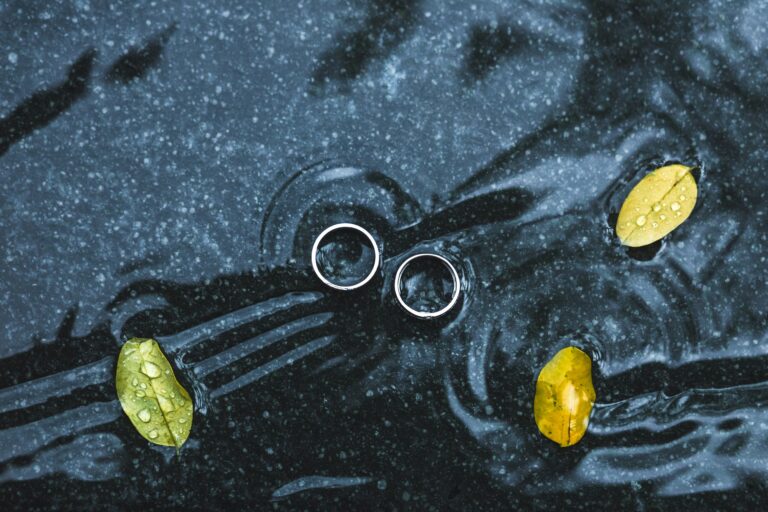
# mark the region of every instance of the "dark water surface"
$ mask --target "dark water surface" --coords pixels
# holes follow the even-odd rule
[[[196,1],[128,2],[0,0],[0,501],[9,509],[208,509],[234,505],[251,509],[406,510],[588,509],[757,510],[768,501],[768,342],[766,244],[768,133],[768,3],[761,0],[724,2],[319,0],[299,2]],[[197,402],[192,435],[179,453],[144,442],[119,408],[112,378],[120,345],[131,336],[156,337]],[[630,252],[619,245],[612,230],[619,207],[631,187],[650,170],[669,161],[698,166],[699,201],[689,221],[658,244]],[[597,400],[585,438],[565,450],[539,435],[532,410],[535,377],[545,362],[564,346],[578,345],[592,357]],[[315,236],[335,222],[357,222],[380,240],[383,268],[368,286],[341,294],[322,286],[310,269],[309,254]],[[426,322],[409,317],[395,304],[392,279],[400,261],[422,250],[443,255],[457,266],[465,290],[458,306],[444,318]],[[444,276],[434,269],[415,267],[406,284],[410,298],[427,303],[446,299]],[[322,255],[333,272],[363,269],[371,251],[336,241]]]

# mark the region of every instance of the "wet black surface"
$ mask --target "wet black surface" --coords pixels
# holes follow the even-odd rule
[[[666,509],[759,509],[768,499],[768,357],[765,249],[768,53],[766,2],[382,2],[124,2],[109,6],[84,0],[42,3],[0,0],[0,210],[2,245],[0,272],[0,498],[8,509],[254,508],[351,510]],[[179,453],[144,442],[123,415],[114,391],[114,363],[122,341],[133,336],[156,337],[196,400],[192,435]],[[626,194],[649,170],[672,161],[698,166],[699,201],[689,221],[656,245],[628,251],[613,236],[613,221]],[[576,345],[592,356],[597,400],[585,438],[565,450],[539,435],[531,412],[535,377],[545,362],[563,346]],[[382,270],[365,288],[345,293],[324,288],[310,268],[313,238],[338,221],[362,224],[381,242]],[[457,307],[441,319],[420,322],[395,303],[392,280],[399,264],[414,253],[440,253],[459,269],[464,291]],[[323,255],[334,272],[359,272],[371,255],[338,242]],[[446,292],[442,274],[427,268],[408,279],[413,293],[434,300]]]

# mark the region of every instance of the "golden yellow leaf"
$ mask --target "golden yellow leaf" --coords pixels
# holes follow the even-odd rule
[[[171,366],[155,340],[149,339],[134,338],[124,343],[118,358],[116,376],[116,389],[122,408],[138,432],[147,440],[158,445],[181,447],[190,434],[193,414],[193,402],[188,393],[178,382]]]
[[[658,168],[647,175],[630,191],[620,210],[616,226],[616,232],[622,244],[632,247],[645,246],[663,238],[686,220],[693,210],[697,197],[697,185],[690,172],[691,168],[683,165],[675,164]]]
[[[595,399],[595,395],[591,373],[591,359],[582,351],[574,347],[568,347],[559,351],[544,367],[538,376],[534,401],[534,415],[538,428],[544,436],[564,447],[570,446],[576,443],[583,437],[589,422],[589,418]]]

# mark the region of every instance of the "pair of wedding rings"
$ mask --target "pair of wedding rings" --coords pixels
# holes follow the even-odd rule
[[[311,255],[311,261],[314,272],[325,285],[338,290],[353,290],[361,287],[368,283],[377,274],[381,259],[379,247],[373,236],[365,229],[358,225],[350,223],[339,223],[329,227],[319,234],[313,245]],[[395,297],[400,306],[413,316],[420,318],[435,318],[443,315],[452,309],[458,302],[461,290],[461,284],[458,272],[451,262],[443,256],[433,253],[417,253],[404,260],[399,266],[395,275],[394,284]],[[345,229],[354,230],[365,236],[373,251],[374,257],[372,266],[369,273],[359,281],[344,285],[334,283],[325,277],[320,270],[318,264],[318,253],[322,242],[327,236],[335,231]],[[443,264],[448,270],[451,276],[453,288],[450,299],[447,305],[436,311],[420,311],[409,306],[405,301],[402,294],[402,281],[405,269],[415,261],[424,258],[434,259]]]

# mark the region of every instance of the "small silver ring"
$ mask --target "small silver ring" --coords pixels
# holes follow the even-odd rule
[[[340,290],[352,290],[361,287],[370,281],[375,275],[378,270],[380,262],[380,255],[378,245],[371,234],[365,229],[358,225],[350,223],[339,223],[326,228],[316,239],[313,245],[311,255],[311,261],[313,269],[316,274],[321,281],[328,286]],[[351,229],[360,232],[369,240],[374,252],[374,262],[370,273],[362,280],[351,285],[341,285],[333,283],[323,276],[318,267],[317,260],[317,255],[321,241],[330,233],[340,229]]]
[[[420,253],[407,258],[399,267],[396,273],[394,283],[394,288],[396,297],[400,305],[409,313],[420,318],[433,318],[441,316],[453,308],[456,304],[459,298],[461,290],[460,278],[456,269],[449,260],[437,254],[431,253]],[[453,283],[453,292],[450,302],[444,307],[438,311],[430,312],[419,311],[412,308],[406,304],[402,297],[400,289],[402,282],[402,276],[405,269],[412,261],[419,258],[433,258],[438,260],[442,263],[449,269]]]

